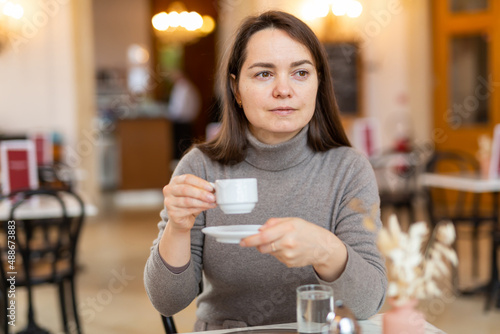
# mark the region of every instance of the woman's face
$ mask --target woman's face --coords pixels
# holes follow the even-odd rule
[[[294,40],[285,32],[281,30],[268,28],[255,33],[249,40],[246,51],[246,59],[242,66],[235,90],[237,100],[242,102],[244,112],[249,122],[250,130],[254,136],[262,142],[269,144],[277,144],[288,140],[295,136],[311,119],[314,113],[318,86],[318,78],[315,65],[312,56],[307,48]]]

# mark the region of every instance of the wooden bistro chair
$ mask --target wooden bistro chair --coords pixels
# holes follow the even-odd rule
[[[410,224],[416,221],[416,218],[414,206],[419,195],[419,191],[417,183],[417,179],[420,171],[420,167],[416,160],[415,156],[410,152],[399,152],[387,151],[379,154],[371,158],[370,161],[374,170],[379,190],[380,202],[381,209],[393,209],[399,217],[403,211],[406,211]]]
[[[482,212],[481,207],[481,199],[483,194],[463,191],[443,189],[439,188],[426,186],[427,208],[430,221],[433,226],[438,222],[442,220],[451,220],[455,226],[462,225],[468,225],[471,227],[472,253],[472,274],[477,276],[478,270],[478,242],[479,226],[493,222],[496,224],[494,212]],[[431,173],[450,173],[478,175],[480,169],[478,161],[472,155],[459,151],[435,151],[426,166],[426,172]],[[477,291],[473,290],[471,291],[461,291],[466,294]]]
[[[67,294],[69,289],[74,324],[78,333],[82,333],[79,320],[75,291],[75,287],[77,244],[85,216],[84,204],[80,197],[70,190],[39,189],[22,191],[10,194],[5,200],[13,200],[9,221],[15,221],[16,241],[16,260],[15,264],[16,278],[16,287],[23,287],[27,288],[28,310],[28,323],[26,332],[46,333],[35,322],[33,299],[33,287],[44,284],[51,284],[58,287],[62,321],[65,334],[69,333],[67,312],[70,308],[67,302]],[[31,205],[36,206],[36,201],[51,202],[55,212],[48,217],[33,217],[25,218],[26,214],[20,214],[20,211],[25,210]],[[8,232],[7,222],[3,222],[1,254],[2,276],[11,271],[7,261],[5,243]],[[69,214],[69,201],[73,201],[78,209]],[[2,288],[3,302],[7,301],[5,295],[7,286]],[[8,333],[7,325],[4,333]],[[6,282],[3,276],[1,282]]]
[[[438,188],[427,187],[427,206],[430,222],[435,226],[440,220],[447,219],[451,219],[454,223],[459,222],[473,223],[476,229],[480,222],[479,212],[480,194],[471,194],[461,191],[448,191]],[[445,172],[463,174],[476,174],[479,170],[479,165],[474,157],[464,152],[454,151],[435,151],[427,163],[425,171],[429,173],[436,173]],[[466,203],[469,194],[472,201],[472,205],[471,209],[467,210]]]

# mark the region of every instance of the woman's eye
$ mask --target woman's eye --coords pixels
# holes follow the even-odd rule
[[[296,73],[297,77],[298,76],[302,78],[303,78],[307,77],[308,73],[308,71],[302,70],[298,71]]]
[[[256,74],[257,77],[266,78],[270,77],[271,75],[271,73],[266,71],[262,71],[264,72],[260,72]]]

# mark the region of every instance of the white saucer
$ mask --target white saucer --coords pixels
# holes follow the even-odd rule
[[[239,243],[241,239],[251,235],[257,234],[259,232],[258,229],[263,225],[228,225],[226,226],[215,226],[203,228],[202,232],[210,236],[215,237],[218,242],[225,243],[231,243],[235,244]]]

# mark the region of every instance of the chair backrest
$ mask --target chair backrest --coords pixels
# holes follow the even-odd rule
[[[462,191],[454,191],[428,187],[426,191],[427,195],[428,210],[431,222],[435,223],[442,219],[450,219],[466,215],[467,210],[472,206],[468,205],[470,202],[469,196],[474,201],[478,201],[478,194],[468,194]],[[480,168],[479,164],[475,157],[465,152],[457,151],[436,151],[429,160],[426,165],[425,171],[431,173],[440,173],[477,174]]]
[[[380,193],[416,193],[417,189],[417,177],[420,170],[420,164],[413,157],[411,153],[387,152],[383,152],[370,160],[372,166],[374,170]]]
[[[20,191],[10,194],[9,199],[14,202],[11,207],[9,221],[14,221],[16,226],[16,248],[22,260],[22,266],[27,279],[36,279],[30,284],[37,284],[36,278],[31,272],[35,262],[39,263],[43,260],[50,264],[50,269],[45,274],[41,281],[55,281],[60,275],[60,268],[64,265],[66,275],[73,275],[75,271],[77,244],[85,215],[83,202],[79,196],[68,190],[39,189],[35,190]],[[50,205],[50,212],[39,216],[26,214],[33,207],[40,207]]]
[[[459,172],[461,173],[470,172],[474,173],[480,170],[479,162],[475,158],[475,157],[465,152],[457,151],[435,151],[429,160],[426,165],[426,172]]]

